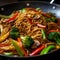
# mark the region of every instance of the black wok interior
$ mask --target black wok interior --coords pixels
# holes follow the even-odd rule
[[[47,12],[51,12],[55,14],[57,18],[60,18],[60,5],[55,4],[51,4],[48,2],[44,2],[40,1],[42,2],[38,1],[31,1],[33,2],[29,1],[20,1],[22,2],[18,2],[5,5],[1,6],[0,7],[0,14],[9,15],[12,11],[21,9],[27,7],[34,7],[35,8],[40,7],[43,11]],[[31,57],[12,57],[0,56],[0,58],[5,59],[3,60],[7,59],[5,60],[9,59],[10,60],[10,59],[15,60],[19,59],[22,60],[24,59],[29,60],[51,60],[49,59],[54,60],[56,57],[57,59],[58,60],[60,53],[59,55],[60,51],[60,50],[57,50],[57,51],[50,53],[46,55],[41,56],[37,56],[33,57],[35,56]]]

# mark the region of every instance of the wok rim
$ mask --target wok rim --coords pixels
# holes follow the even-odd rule
[[[19,2],[18,0],[17,2],[7,3],[6,3],[2,5],[0,5],[0,7],[6,6],[19,3],[32,3],[30,2],[35,3],[36,2],[43,3],[51,5],[55,6],[54,5],[60,8],[60,5],[55,3],[50,4],[50,2],[42,1],[21,1]],[[18,58],[16,59],[25,58],[29,58],[40,57],[45,56],[51,54],[60,50],[60,49],[58,49],[54,51],[47,54],[42,55],[30,56],[21,56],[23,57],[19,56],[21,57],[17,56],[19,57],[8,56],[2,55],[0,53],[0,57],[13,58]]]
[[[18,1],[16,2],[6,3],[2,5],[0,5],[0,7],[13,4],[20,3],[28,3],[32,2],[35,3],[36,2],[43,3],[51,5],[55,5],[55,6],[60,7],[60,4],[58,4],[54,3],[50,4],[50,2],[42,1],[19,1],[21,2]]]

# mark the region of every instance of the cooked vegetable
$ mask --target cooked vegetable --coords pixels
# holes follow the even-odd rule
[[[56,22],[56,17],[51,17],[51,21]]]
[[[24,47],[22,43],[22,40],[19,38],[17,38],[19,45],[25,56],[27,56],[27,52],[26,52]]]
[[[60,45],[60,32],[51,32],[50,34],[49,32],[48,38],[49,40],[54,41],[59,45]]]
[[[42,34],[42,38],[45,40],[46,39],[46,35],[44,30],[42,28],[41,30]]]
[[[29,36],[24,36],[26,37],[21,36],[22,41],[25,48],[31,48],[32,44],[33,46],[34,40]]]
[[[52,17],[50,18],[46,18],[46,21],[49,22],[56,22],[56,17]]]
[[[3,27],[0,23],[0,35],[3,30]]]
[[[5,51],[11,51],[15,50],[15,49],[13,45],[7,45],[0,47],[0,49],[1,49]]]
[[[9,32],[8,31],[5,35],[1,36],[0,37],[0,42],[2,42],[9,36]]]
[[[23,56],[24,54],[18,44],[15,40],[12,40],[12,43],[16,50],[19,56]]]
[[[15,13],[13,13],[7,16],[8,15],[1,15],[0,13],[0,18],[4,18],[7,19],[12,17]]]
[[[1,50],[0,48],[0,54],[3,54],[4,50]]]
[[[13,53],[11,52],[5,52],[4,55],[9,56],[13,56]]]
[[[2,15],[0,15],[0,18],[10,18],[10,16]]]
[[[48,18],[52,18],[51,17],[48,13],[42,12],[42,15]]]
[[[26,11],[26,9],[24,8],[20,10],[22,11],[21,12],[25,13]]]
[[[42,25],[38,23],[37,22],[37,26],[41,28],[46,28],[46,26]]]
[[[59,49],[60,49],[60,45],[56,45],[56,48]]]
[[[18,12],[16,12],[13,17],[10,18],[5,21],[6,22],[10,23],[11,22],[15,20],[18,15]]]
[[[46,46],[44,45],[41,46],[36,49],[31,53],[28,55],[32,56],[36,55]]]
[[[58,29],[54,30],[49,30],[48,33],[55,32],[59,32],[60,30]]]
[[[17,39],[20,35],[19,30],[18,29],[14,27],[14,29],[13,27],[11,31],[10,32],[10,37],[14,39]]]
[[[36,8],[36,10],[41,10],[41,8]]]
[[[47,54],[47,53],[55,48],[55,45],[49,45],[49,46],[45,48],[41,51],[40,55]]]
[[[9,46],[11,44],[7,43],[9,44],[6,43],[4,44],[0,44],[0,47]]]

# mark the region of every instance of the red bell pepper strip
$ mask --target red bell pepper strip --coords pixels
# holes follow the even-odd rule
[[[42,25],[38,23],[37,22],[37,26],[41,28],[46,28],[46,26]]]
[[[27,55],[27,53],[24,48],[22,42],[20,38],[17,38],[19,45],[23,52],[26,57]]]
[[[14,21],[14,19],[18,16],[18,12],[16,12],[14,16],[10,18],[5,21],[6,22],[10,23],[10,22]]]
[[[45,45],[43,45],[39,47],[31,53],[28,55],[32,56],[37,55],[41,50],[45,48]]]

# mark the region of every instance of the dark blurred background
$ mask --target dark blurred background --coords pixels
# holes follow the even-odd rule
[[[7,4],[5,3],[10,3],[20,1],[18,2],[23,1],[45,1],[50,2],[52,0],[0,0],[0,5]],[[54,3],[59,4],[60,4],[60,0],[54,0]]]

